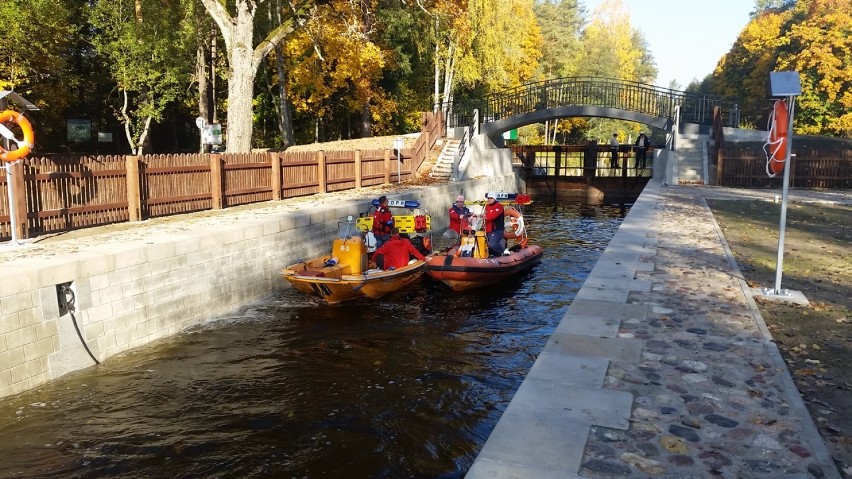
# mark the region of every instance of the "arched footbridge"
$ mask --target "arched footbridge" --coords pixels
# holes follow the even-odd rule
[[[707,131],[713,123],[714,111],[717,107],[722,126],[739,127],[739,110],[736,102],[722,97],[680,91],[641,83],[598,77],[566,77],[527,84],[490,95],[485,99],[451,107],[448,113],[449,125],[459,127],[472,126],[479,133],[485,134],[497,145],[502,144],[501,133],[526,125],[563,118],[578,117],[597,117],[633,121],[671,132],[696,124],[700,130]]]

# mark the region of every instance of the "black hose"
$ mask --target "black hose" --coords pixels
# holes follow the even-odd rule
[[[75,317],[74,313],[75,307],[75,295],[72,289],[64,285],[61,290],[62,294],[66,295],[65,302],[65,306],[71,316],[72,322],[83,347],[95,364],[101,364],[92,353],[84,339]]]

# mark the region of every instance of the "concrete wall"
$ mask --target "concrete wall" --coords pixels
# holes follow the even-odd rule
[[[268,296],[279,288],[289,287],[279,274],[282,268],[301,259],[327,254],[341,219],[366,211],[373,197],[352,195],[350,200],[329,194],[326,205],[306,207],[282,204],[280,210],[262,217],[195,227],[190,223],[138,239],[80,246],[78,251],[38,259],[24,258],[0,264],[0,360],[0,397],[17,394],[70,372],[94,365],[76,333],[72,314],[91,353],[98,361],[168,336]],[[516,191],[516,176],[511,174],[401,191],[387,195],[393,199],[416,199],[433,215],[433,230],[439,235],[447,225],[446,212],[455,196],[462,192],[469,198],[483,198],[485,191]],[[76,313],[61,310],[56,288],[68,284],[74,293]]]
[[[464,179],[484,177],[498,177],[506,175],[511,175],[513,170],[512,163],[512,151],[508,148],[497,148],[485,134],[480,134],[473,137],[466,153],[458,168],[460,177]]]

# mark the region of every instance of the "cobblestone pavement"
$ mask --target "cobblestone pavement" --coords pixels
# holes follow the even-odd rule
[[[650,293],[631,292],[628,302],[650,305],[648,321],[622,320],[619,336],[644,340],[644,348],[639,363],[611,361],[603,388],[632,392],[634,400],[630,429],[624,431],[593,426],[586,447],[579,475],[596,478],[699,477],[751,478],[810,477],[839,477],[792,381],[784,363],[743,280],[704,201],[703,197],[775,197],[776,191],[737,190],[682,186],[662,187],[652,231],[657,231],[655,256],[646,258],[654,263],[653,271],[637,274],[637,278],[653,282]],[[796,201],[850,202],[850,194],[794,192]]]

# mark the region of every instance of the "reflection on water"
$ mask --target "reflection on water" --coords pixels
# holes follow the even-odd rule
[[[385,299],[326,306],[287,287],[269,300],[187,332],[109,360],[101,366],[69,375],[35,390],[0,401],[0,477],[263,477],[452,478],[464,475],[539,352],[619,224],[624,211],[606,207],[541,205],[527,206],[525,214],[533,241],[546,249],[543,262],[525,275],[487,289],[457,293],[429,280]]]

